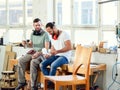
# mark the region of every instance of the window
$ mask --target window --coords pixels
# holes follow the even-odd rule
[[[75,39],[75,44],[78,45],[76,44],[88,45],[92,44],[93,41],[96,45],[98,42],[98,38],[96,38],[98,35],[98,31],[96,30],[76,30],[75,33],[74,37]],[[94,34],[94,35],[93,36],[93,34]]]
[[[87,45],[93,42],[97,44],[98,42],[98,26],[97,28],[99,18],[98,15],[98,5],[97,1],[99,0],[55,0],[56,4],[55,2],[56,9],[55,7],[55,19],[57,23],[55,23],[63,28],[63,30],[67,31],[70,35],[72,40],[72,43],[79,44],[79,43],[85,45]],[[90,29],[87,28],[89,25]],[[94,32],[94,36],[93,34]],[[96,27],[93,27],[94,26]]]
[[[5,19],[7,18],[6,13],[6,7],[5,9],[6,5],[6,0],[0,0],[0,25],[6,25],[7,21],[6,23],[7,20]]]
[[[58,25],[60,25],[62,24],[62,4],[63,3],[59,2],[57,8],[57,13],[60,13],[57,15]]]
[[[27,8],[26,6],[27,10],[26,15],[27,13],[26,20],[26,24],[28,25],[32,25],[32,20],[33,22],[32,17],[32,0],[27,0]]]
[[[6,31],[6,29],[4,28],[2,29],[0,29],[0,38],[3,37],[3,36]]]
[[[59,25],[70,25],[71,23],[71,0],[56,0],[56,23]]]
[[[9,0],[9,24],[12,25],[19,25],[17,24],[23,25],[23,1],[21,0]]]
[[[27,0],[26,3],[28,4],[25,5],[26,9],[26,10],[23,11],[23,6],[24,8],[23,3],[23,1],[21,0],[9,0],[9,21],[10,25],[23,25],[24,20],[23,22],[24,18],[23,20],[24,16],[25,15],[23,15],[25,11],[26,18],[25,16],[26,20],[26,22],[25,20],[26,24],[28,24],[28,25],[32,23],[32,0]]]
[[[96,0],[73,0],[73,3],[71,3],[71,0],[56,0],[56,20],[58,25],[69,25],[73,24],[78,25],[97,25],[98,19],[97,20],[98,13],[98,9],[97,7],[98,5]],[[73,23],[71,19],[72,14],[73,11]],[[73,5],[73,9],[72,7]]]
[[[18,28],[19,29],[13,29],[15,30],[12,29],[8,31],[9,39],[9,43],[21,42],[22,41],[24,36],[23,37],[24,33],[23,35],[23,30],[22,30]]]
[[[102,25],[115,25],[117,22],[117,2],[111,2],[107,3],[101,4],[102,9],[101,16],[102,21]]]
[[[101,23],[102,29],[101,27],[102,33],[102,41],[106,41],[108,44],[108,48],[111,46],[117,45],[117,41],[115,33],[115,27],[118,23],[118,16],[117,16],[119,12],[119,10],[117,10],[118,6],[118,2],[110,2],[106,3],[100,4],[101,8]]]
[[[13,43],[17,42],[21,42],[23,39],[27,39],[30,34],[31,33],[27,33],[26,35],[27,29],[28,31],[30,27],[31,29],[32,21],[32,0],[8,0],[7,4],[6,1],[7,0],[0,0],[0,20],[1,18],[0,25],[0,39],[3,35],[4,39],[4,44],[8,44],[10,41],[10,43],[15,42]]]
[[[115,31],[104,31],[103,34],[103,41],[106,41],[108,43],[108,47],[112,46],[117,45],[117,39],[115,33]]]
[[[73,24],[78,25],[97,25],[97,21],[99,20],[97,20],[98,10],[96,0],[74,0],[73,7]]]
[[[16,29],[12,29],[8,30],[5,34],[4,32],[3,43],[3,44],[7,45],[5,44],[10,44],[18,42],[21,42],[23,37],[23,30],[21,30],[18,28]]]
[[[26,34],[25,37],[26,35],[25,39],[27,40],[30,39],[30,36],[33,31],[31,30],[33,29],[30,29],[26,30]]]

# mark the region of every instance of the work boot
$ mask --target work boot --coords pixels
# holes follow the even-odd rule
[[[31,87],[31,90],[38,90],[38,87]]]
[[[15,89],[15,90],[19,90],[28,84],[26,83],[18,83],[18,85]]]

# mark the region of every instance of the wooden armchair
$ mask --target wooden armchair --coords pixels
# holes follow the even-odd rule
[[[92,49],[91,48],[83,47],[79,45],[78,45],[75,52],[75,58],[73,66],[73,71],[72,75],[58,76],[44,76],[44,90],[47,90],[47,82],[49,81],[53,82],[55,86],[55,90],[59,90],[60,85],[61,86],[65,86],[72,85],[72,90],[76,90],[76,85],[82,85],[84,84],[86,88],[86,90],[89,90],[89,74],[90,62],[92,51]],[[77,71],[81,69],[79,68],[85,68],[80,70],[85,70],[81,72],[84,72],[82,73],[84,76],[77,75]]]

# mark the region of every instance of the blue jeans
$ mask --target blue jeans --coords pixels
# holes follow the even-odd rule
[[[62,56],[52,56],[47,59],[41,62],[40,67],[40,68],[44,75],[54,76],[56,73],[57,66],[58,67],[59,67],[63,65],[64,64],[68,64],[68,61],[66,57]],[[47,66],[50,65],[50,70],[48,70]]]

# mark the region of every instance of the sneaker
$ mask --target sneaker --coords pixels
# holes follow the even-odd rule
[[[16,86],[15,90],[18,90],[22,88],[28,84],[26,83],[19,83],[17,87]]]

